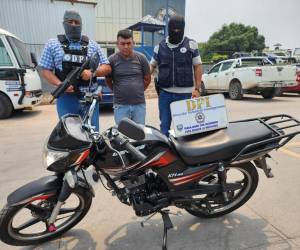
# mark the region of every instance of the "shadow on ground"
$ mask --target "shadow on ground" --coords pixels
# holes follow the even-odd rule
[[[15,120],[18,121],[16,120],[32,119],[34,117],[39,115],[39,114],[43,111],[34,109],[32,110],[15,110],[12,115],[9,119]]]
[[[291,244],[286,240],[272,227],[264,220],[258,217],[251,218],[238,213],[233,213],[223,217],[214,219],[201,219],[185,214],[182,216],[172,216],[171,218],[174,225],[173,229],[169,230],[168,237],[168,250],[216,250],[269,249],[274,249],[287,250],[292,249]],[[138,221],[128,223],[118,227],[113,231],[103,240],[103,235],[99,232],[92,236],[88,231],[80,229],[74,229],[68,232],[60,239],[37,246],[25,247],[21,248],[21,250],[86,250],[160,250],[162,247],[162,239],[163,225],[161,220],[158,216],[146,223],[143,229]],[[97,240],[105,241],[99,243],[97,248]],[[99,225],[100,228],[105,225]]]
[[[23,250],[58,250],[56,249],[65,250],[75,249],[78,250],[93,250],[100,249],[95,246],[97,246],[97,242],[93,239],[88,231],[80,229],[74,229],[64,234],[63,238],[54,241],[48,242],[44,244],[36,246],[24,247],[20,249]]]
[[[272,250],[275,245],[280,245],[278,249],[286,250],[291,248],[290,244],[268,225],[265,220],[259,218],[251,219],[238,213],[234,213],[223,217],[215,219],[200,219],[187,215],[180,217],[171,217],[175,228],[170,230],[168,236],[168,250],[192,250],[209,249],[216,250],[239,249],[265,249],[272,244]],[[143,228],[140,227],[138,223],[132,223],[126,224],[118,228],[105,239],[106,250],[118,250],[122,249],[135,250],[143,249],[152,250],[156,250],[161,249],[163,224],[159,219],[152,220]]]

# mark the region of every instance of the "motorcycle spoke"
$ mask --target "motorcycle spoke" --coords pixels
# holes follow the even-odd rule
[[[38,218],[32,218],[32,219],[24,223],[18,227],[13,229],[16,230],[14,231],[20,232],[20,231],[25,229],[36,224],[42,220]]]
[[[62,208],[59,213],[60,214],[65,214],[75,212],[81,212],[82,210],[78,208]]]
[[[63,219],[72,217],[74,215],[70,215],[62,217],[56,219],[55,221],[58,221]]]

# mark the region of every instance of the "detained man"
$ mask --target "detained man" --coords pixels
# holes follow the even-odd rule
[[[112,68],[112,73],[106,77],[106,83],[109,88],[111,88],[114,94],[114,113],[115,123],[118,125],[121,120],[126,117],[140,124],[145,124],[146,108],[144,91],[146,90],[151,81],[150,68],[149,64],[145,56],[138,52],[134,51],[134,42],[131,30],[120,30],[117,35],[117,46],[119,51],[109,57],[108,59]]]

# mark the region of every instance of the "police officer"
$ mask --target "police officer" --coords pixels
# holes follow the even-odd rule
[[[198,97],[202,94],[200,89],[202,73],[202,63],[197,44],[194,40],[184,36],[185,21],[183,17],[179,16],[174,16],[170,18],[168,25],[168,33],[169,35],[154,48],[154,54],[150,62],[151,70],[151,74],[158,66],[158,74],[157,85],[159,89],[159,115],[161,123],[160,127],[163,134],[168,136],[171,122],[171,117],[170,104],[174,101]]]
[[[39,65],[42,70],[42,74],[49,83],[57,87],[66,77],[71,70],[75,67],[81,66],[87,58],[91,56],[94,53],[98,53],[100,57],[100,61],[99,66],[96,72],[96,76],[105,76],[111,72],[111,68],[107,59],[103,53],[99,45],[94,41],[90,40],[87,36],[81,35],[82,27],[82,22],[81,17],[77,11],[66,11],[63,18],[63,26],[66,34],[58,35],[56,39],[51,39],[47,42],[43,51]],[[78,85],[80,90],[78,94],[71,85],[57,100],[57,108],[58,116],[61,117],[67,113],[78,114],[83,117],[86,111],[80,102],[84,92],[88,90],[89,79],[93,76],[90,70],[87,69],[82,72]],[[97,104],[92,120],[92,124],[99,130],[99,107]],[[92,91],[100,96],[101,96],[101,91],[95,80],[92,85]]]

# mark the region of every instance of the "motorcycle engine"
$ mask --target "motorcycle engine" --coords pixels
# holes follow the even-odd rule
[[[126,180],[121,180],[126,189],[126,193],[128,193],[130,202],[133,206],[134,209],[137,216],[146,216],[156,211],[157,207],[156,208],[157,203],[160,185],[161,185],[155,174],[151,173],[146,173],[148,174],[143,173],[143,174],[132,176],[127,177]]]

